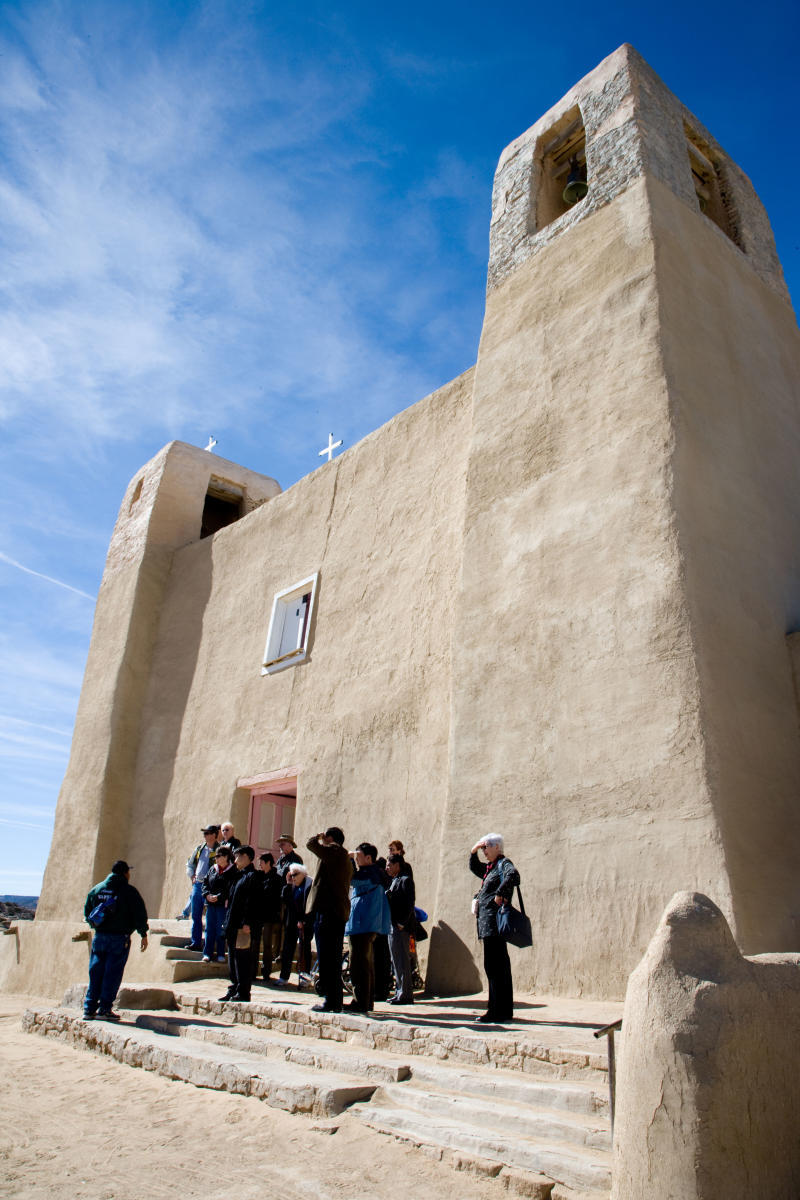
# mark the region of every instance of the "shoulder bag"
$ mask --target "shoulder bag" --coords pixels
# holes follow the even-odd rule
[[[509,902],[504,903],[498,910],[496,919],[498,932],[505,941],[519,948],[527,948],[532,946],[532,931],[530,919],[526,915],[519,885],[516,887],[519,904],[519,911]]]

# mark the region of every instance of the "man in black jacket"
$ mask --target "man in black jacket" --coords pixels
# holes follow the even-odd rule
[[[388,939],[395,981],[395,995],[389,1000],[392,1005],[413,1003],[413,989],[410,953],[410,935],[414,920],[415,890],[413,876],[404,870],[406,866],[403,854],[391,853],[387,860],[386,870],[390,880],[387,895],[392,923],[392,929]]]
[[[87,894],[83,915],[95,931],[92,943],[89,970],[89,983],[84,1002],[84,1018],[90,1020],[95,1018],[116,1021],[121,1018],[111,1009],[120,985],[130,949],[131,934],[135,930],[141,935],[141,951],[146,950],[148,942],[148,920],[145,906],[139,891],[129,883],[130,868],[124,860],[117,860],[113,865],[109,876]]]
[[[240,846],[235,853],[235,866],[240,875],[234,882],[229,895],[227,914],[223,930],[227,944],[231,984],[222,1000],[250,1001],[252,976],[252,956],[251,941],[260,942],[263,904],[263,896],[260,875],[253,867],[254,851],[251,846]]]

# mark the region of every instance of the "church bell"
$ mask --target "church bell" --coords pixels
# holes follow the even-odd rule
[[[569,163],[569,173],[567,183],[562,194],[564,202],[571,207],[585,197],[589,189],[585,177],[585,167],[579,166],[577,156],[573,156]]]

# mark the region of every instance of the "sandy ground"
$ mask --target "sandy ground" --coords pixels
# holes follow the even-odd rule
[[[331,1122],[286,1114],[248,1098],[198,1088],[21,1031],[20,1015],[27,1005],[49,1004],[39,999],[0,995],[0,1196],[31,1200],[155,1200],[178,1197],[182,1200],[250,1200],[267,1196],[290,1200],[307,1196],[319,1200],[365,1200],[372,1197],[442,1200],[450,1196],[465,1200],[497,1200],[508,1195],[499,1182],[476,1178],[429,1159],[425,1154],[372,1131],[346,1115]]]

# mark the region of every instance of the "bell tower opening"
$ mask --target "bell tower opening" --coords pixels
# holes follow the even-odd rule
[[[535,231],[540,230],[571,209],[585,197],[588,192],[585,127],[578,105],[571,109],[539,139],[535,156],[538,167],[539,184],[535,207]]]
[[[719,164],[714,160],[713,153],[688,126],[684,125],[687,142],[687,148],[695,193],[700,211],[714,222],[739,249],[743,249],[738,229],[735,208],[732,197]]]
[[[203,510],[200,537],[204,538],[210,536],[239,519],[244,513],[244,491],[242,487],[212,476],[209,482]]]

